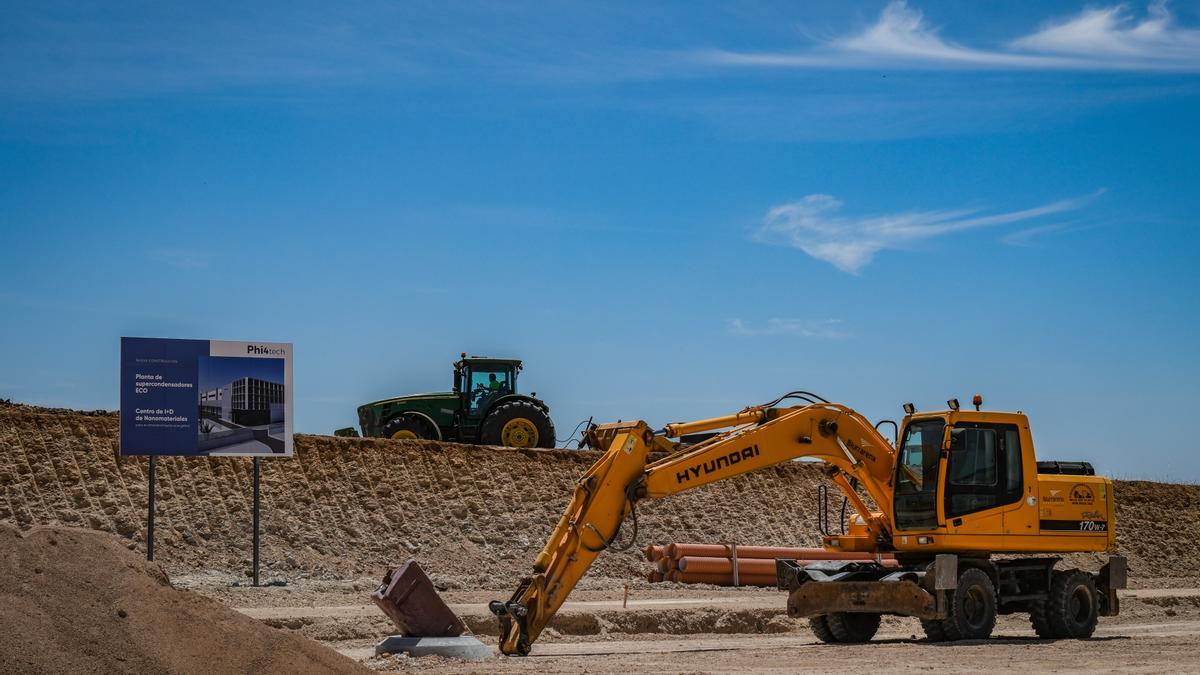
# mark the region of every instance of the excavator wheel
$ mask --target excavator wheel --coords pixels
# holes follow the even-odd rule
[[[828,615],[817,615],[809,618],[810,628],[815,636],[822,642],[827,643],[837,643],[838,639],[833,633],[828,624]]]
[[[990,577],[982,570],[977,568],[968,568],[959,575],[958,585],[950,599],[949,614],[945,620],[921,620],[922,626],[928,639],[932,641],[979,639],[985,639],[990,636],[995,625],[997,604],[995,589]]]
[[[861,643],[870,641],[879,629],[881,621],[881,615],[876,613],[859,613],[838,612],[827,615],[827,624],[830,630],[840,643]]]
[[[1083,639],[1091,637],[1096,627],[1099,613],[1099,595],[1093,576],[1077,569],[1054,571],[1050,590],[1045,600],[1037,603],[1031,609],[1030,614],[1033,627],[1038,636],[1045,639]]]
[[[1030,619],[1032,627],[1039,638],[1046,639],[1056,639],[1059,637],[1055,632],[1049,621],[1047,602],[1043,600],[1032,604],[1030,608]]]
[[[553,448],[556,442],[554,426],[547,414],[540,408],[526,401],[513,401],[499,405],[491,411],[483,421],[480,438],[482,444],[526,448]]]
[[[407,414],[399,414],[388,421],[381,430],[384,438],[405,440],[418,439],[434,439],[435,435],[431,433],[424,421],[415,416]]]
[[[944,629],[942,620],[935,620],[921,619],[920,622],[927,639],[932,642],[942,642],[948,639]]]

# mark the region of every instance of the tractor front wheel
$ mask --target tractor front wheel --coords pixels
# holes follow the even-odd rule
[[[428,424],[416,416],[405,414],[400,414],[389,420],[382,429],[382,436],[385,438],[401,440],[426,439],[434,439],[435,435],[427,428]]]
[[[552,421],[542,409],[526,401],[513,401],[498,406],[488,414],[483,423],[480,436],[482,444],[526,448],[553,448],[555,444],[555,431]]]

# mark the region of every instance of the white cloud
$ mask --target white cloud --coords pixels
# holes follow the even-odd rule
[[[846,51],[869,55],[937,62],[945,62],[980,65],[999,65],[1030,66],[1043,65],[1044,59],[1032,57],[991,52],[961,46],[942,39],[937,29],[928,25],[921,11],[909,8],[904,0],[898,0],[886,6],[875,24],[861,34],[833,41],[834,46]]]
[[[740,336],[785,336],[815,338],[842,338],[848,335],[840,329],[841,319],[822,319],[818,320],[779,318],[769,318],[764,325],[757,327],[748,324],[740,318],[727,320],[727,327],[730,334]]]
[[[1146,19],[1135,21],[1123,6],[1085,9],[1075,17],[1049,24],[1034,33],[1012,40],[1002,49],[980,48],[958,44],[942,37],[940,29],[929,24],[920,10],[909,7],[905,0],[895,0],[886,6],[875,23],[860,33],[836,39],[802,52],[740,52],[717,50],[698,54],[698,61],[737,66],[864,69],[869,68],[931,68],[946,69],[1140,71],[1163,70],[1187,72],[1200,71],[1200,30],[1175,27],[1173,17],[1162,1],[1150,5]]]
[[[1125,5],[1102,8],[1087,8],[1075,17],[1048,24],[1035,33],[1012,41],[1013,48],[1042,52],[1094,56],[1135,57],[1155,61],[1190,60],[1194,66],[1200,57],[1200,30],[1174,27],[1174,18],[1166,7],[1166,2],[1155,2],[1148,7],[1147,16],[1139,21],[1130,16]]]
[[[832,196],[821,194],[808,195],[797,201],[776,206],[770,209],[751,237],[763,243],[794,247],[819,260],[827,262],[843,271],[855,274],[873,261],[875,255],[882,250],[901,248],[913,242],[971,229],[1028,221],[1045,216],[1080,209],[1105,190],[1100,190],[1090,195],[1062,200],[1022,210],[980,216],[980,209],[968,209],[904,212],[855,218],[838,216],[844,202]]]

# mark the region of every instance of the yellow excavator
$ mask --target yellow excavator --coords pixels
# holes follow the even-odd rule
[[[1126,586],[1126,559],[1116,553],[1112,480],[1098,476],[1087,462],[1038,462],[1025,414],[981,411],[982,397],[974,396],[974,410],[962,410],[954,398],[942,412],[918,412],[908,403],[893,443],[857,411],[807,392],[791,392],[771,402],[718,418],[669,425],[656,431],[643,421],[619,422],[590,428],[584,443],[604,453],[577,482],[572,499],[533,565],[533,575],[522,580],[511,599],[488,604],[499,620],[501,652],[524,656],[597,556],[616,542],[623,523],[629,522],[636,538],[637,504],[803,457],[822,460],[826,473],[854,509],[842,533],[823,536],[825,550],[894,554],[900,568],[876,562],[832,562],[806,566],[777,559],[778,588],[788,592],[787,611],[792,617],[808,617],[815,636],[827,643],[862,643],[874,637],[883,614],[918,617],[929,640],[984,639],[991,634],[998,614],[1028,612],[1035,632],[1042,638],[1084,638],[1093,635],[1098,617],[1118,614],[1117,590]],[[1109,553],[1099,573],[1056,568],[1061,553]]]

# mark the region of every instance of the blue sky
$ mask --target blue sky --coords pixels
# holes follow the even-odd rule
[[[991,408],[1028,412],[1043,459],[1088,459],[1115,476],[1200,481],[1199,446],[1186,422],[1200,405],[1197,211],[1200,206],[1200,4],[958,3],[900,3],[397,3],[5,3],[0,12],[0,397],[60,407],[116,408],[120,335],[294,342],[297,431],[322,432],[353,423],[356,404],[388,394],[448,388],[451,362],[460,351],[526,358],[523,386],[546,398],[563,437],[581,419],[644,418],[654,423],[717,415],[800,387],[846,403],[875,419],[898,416],[905,400],[927,410],[980,391]]]

